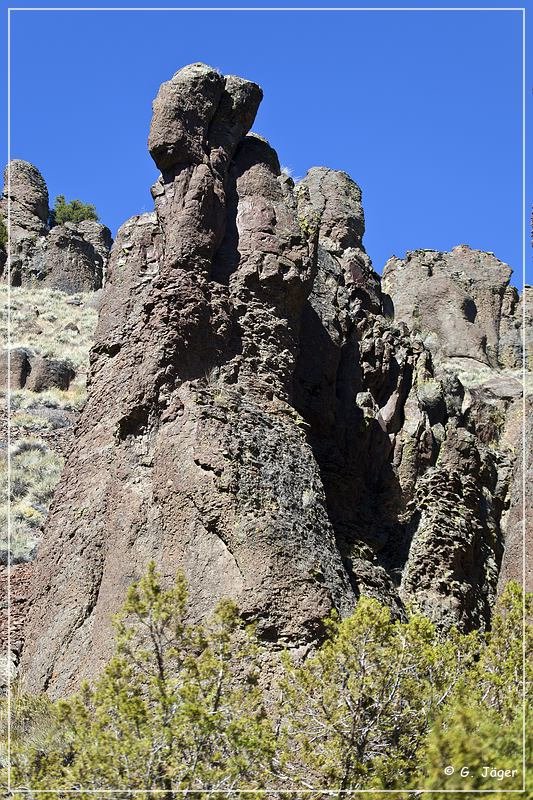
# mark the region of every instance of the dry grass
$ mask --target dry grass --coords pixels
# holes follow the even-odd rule
[[[63,466],[63,458],[38,436],[54,428],[54,423],[38,413],[40,409],[63,409],[69,411],[79,411],[83,406],[86,395],[85,386],[89,352],[92,343],[97,320],[93,293],[67,295],[54,289],[12,287],[10,291],[10,346],[27,348],[37,355],[69,361],[77,373],[68,391],[53,389],[38,394],[25,389],[12,391],[10,396],[11,416],[11,439],[13,443],[11,451],[10,500],[11,556],[16,561],[30,560],[40,538],[50,503]],[[2,494],[0,509],[0,550],[7,550],[7,455],[4,451],[0,457],[0,490]],[[3,347],[7,344],[8,322],[8,288],[4,284],[0,288],[0,334]]]
[[[24,742],[44,749],[49,736],[52,707],[51,700],[45,695],[31,695],[23,692],[22,687],[19,681],[14,681],[11,685],[9,709],[6,696],[0,699],[0,768],[7,768],[8,738],[8,731],[12,743]]]
[[[67,295],[56,290],[41,288],[18,288],[11,288],[10,305],[10,347],[27,347],[39,355],[70,361],[83,381],[88,364],[88,354],[93,338],[97,320],[97,311],[90,305],[94,293],[82,293],[75,295]],[[7,306],[7,286],[0,286],[0,336],[5,347],[7,340],[8,311]],[[80,306],[72,303],[79,300]]]
[[[15,561],[30,560],[40,536],[43,524],[45,520],[55,487],[59,479],[63,465],[63,459],[43,441],[34,437],[23,437],[14,443],[11,448],[10,494],[11,510],[11,554]],[[0,463],[0,480],[2,487],[3,500],[0,510],[0,524],[2,528],[2,534],[0,538],[0,550],[7,550],[7,466],[8,460],[4,453]]]
[[[24,389],[12,391],[10,397],[11,411],[25,412],[41,408],[61,409],[78,411],[82,409],[86,398],[86,391],[85,384],[73,382],[67,391],[63,391],[58,389],[50,389],[44,392],[37,393]]]

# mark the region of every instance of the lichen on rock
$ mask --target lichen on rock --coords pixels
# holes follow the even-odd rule
[[[521,398],[514,371],[521,352],[514,315],[521,302],[509,287],[510,270],[493,256],[461,247],[447,254],[422,251],[389,261],[382,284],[363,247],[364,219],[360,189],[346,173],[319,167],[297,184],[281,170],[275,150],[251,129],[263,92],[255,83],[194,63],[162,85],[154,102],[148,147],[161,173],[152,189],[155,211],[128,220],[120,229],[109,260],[88,377],[88,395],[36,559],[22,665],[26,686],[61,696],[100,670],[111,653],[111,620],[127,588],[153,558],[166,581],[183,568],[190,586],[192,615],[204,618],[221,597],[231,596],[270,648],[308,649],[323,636],[323,618],[333,609],[348,615],[362,594],[379,597],[401,618],[409,605],[425,612],[441,629],[487,627],[507,542],[516,542],[507,510],[514,458],[507,422]]]

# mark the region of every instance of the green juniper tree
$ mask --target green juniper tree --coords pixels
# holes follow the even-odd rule
[[[510,584],[495,612],[492,629],[487,635],[451,633],[441,638],[429,621],[417,615],[404,622],[392,620],[389,610],[373,599],[361,598],[353,616],[342,621],[334,617],[326,621],[327,639],[299,666],[286,653],[277,688],[270,685],[266,700],[258,678],[265,656],[251,632],[243,627],[236,605],[224,600],[204,625],[187,622],[187,589],[182,575],[166,590],[152,563],[145,576],[131,587],[116,623],[116,648],[114,656],[94,686],[84,685],[78,695],[53,703],[45,697],[27,697],[15,691],[12,698],[11,780],[23,790],[13,797],[56,799],[53,789],[90,790],[96,793],[116,788],[124,799],[132,788],[148,800],[143,790],[157,789],[169,800],[179,789],[186,798],[229,798],[233,789],[246,789],[251,797],[273,796],[302,797],[302,790],[322,790],[339,797],[360,789],[389,790],[415,789],[485,789],[504,799],[497,791],[521,787],[522,705],[522,592],[516,584]],[[482,775],[486,764],[501,771],[518,769],[514,778]],[[531,626],[526,627],[526,658],[531,655]],[[5,744],[6,706],[0,709],[0,723]],[[529,596],[525,616],[530,620],[533,607]],[[0,755],[5,774],[5,746]],[[531,672],[526,675],[530,694]],[[452,764],[454,775],[444,772]],[[526,756],[531,756],[531,737]]]
[[[365,788],[396,788],[408,786],[414,771],[418,751],[439,709],[446,701],[463,672],[471,667],[477,636],[462,636],[453,632],[445,641],[440,641],[433,625],[423,617],[414,616],[406,623],[392,620],[390,611],[375,600],[362,597],[353,616],[343,621],[329,620],[329,637],[316,654],[299,667],[295,667],[286,659],[286,676],[283,682],[280,771],[288,784],[300,781],[305,788],[338,789],[340,798],[344,791]]]
[[[60,195],[56,197],[55,206],[50,212],[50,217],[49,221],[50,227],[63,224],[67,222],[79,223],[85,220],[91,220],[98,221],[99,218],[94,205],[84,203],[76,199],[67,202],[64,195]]]
[[[173,790],[186,790],[190,797],[208,791],[211,797],[225,797],[230,789],[243,784],[251,789],[263,787],[275,743],[257,684],[258,672],[257,649],[250,635],[242,629],[235,605],[229,601],[221,602],[207,625],[186,624],[187,593],[184,578],[179,575],[173,587],[165,591],[152,563],[145,577],[131,587],[117,624],[117,642],[115,655],[94,687],[84,686],[77,696],[55,704],[48,742],[37,747],[25,742],[15,748],[13,763],[13,783],[42,790],[56,788],[91,789],[165,789],[171,799]]]
[[[486,636],[477,661],[463,676],[457,690],[436,719],[421,755],[421,762],[427,766],[427,788],[492,790],[496,792],[495,797],[499,797],[498,790],[521,789],[523,780],[523,744],[525,744],[526,764],[532,764],[533,744],[531,721],[528,712],[531,706],[532,688],[533,629],[530,624],[523,625],[523,621],[531,620],[533,612],[533,594],[525,597],[517,584],[509,583],[496,608],[491,632]],[[449,776],[450,766],[454,772]]]

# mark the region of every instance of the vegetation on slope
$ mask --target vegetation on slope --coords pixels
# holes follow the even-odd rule
[[[97,311],[89,295],[81,294],[69,296],[60,291],[41,288],[8,287],[4,285],[0,287],[0,337],[7,343],[8,325],[7,295],[10,291],[9,333],[11,348],[26,348],[36,355],[69,362],[77,375],[67,391],[54,388],[36,393],[25,388],[11,391],[10,399],[11,417],[11,557],[14,563],[31,559],[40,536],[52,496],[63,466],[63,458],[54,445],[54,430],[64,424],[52,410],[77,411],[83,406],[86,395],[86,373],[88,366],[89,354],[97,319]],[[2,495],[0,505],[0,552],[4,561],[7,555],[7,453],[5,449],[0,455],[0,487]],[[5,387],[0,387],[0,396],[5,396]]]
[[[48,699],[14,695],[12,754],[12,784],[44,792],[38,796],[54,798],[51,789],[122,790],[117,796],[127,796],[127,790],[159,789],[169,799],[175,790],[187,791],[189,797],[229,797],[231,789],[246,788],[259,798],[267,787],[291,796],[291,788],[327,790],[342,798],[342,790],[423,788],[430,789],[484,789],[497,799],[502,791],[522,787],[522,595],[518,586],[510,584],[496,611],[492,632],[486,635],[453,633],[442,641],[429,621],[417,615],[403,622],[392,620],[389,611],[374,600],[362,597],[353,616],[343,621],[333,616],[327,621],[328,636],[317,652],[298,665],[288,653],[282,658],[281,677],[265,691],[261,678],[267,656],[249,628],[244,628],[234,603],[223,601],[205,625],[187,622],[187,589],[182,575],[165,591],[153,563],[144,578],[130,589],[116,625],[116,650],[113,658],[94,686],[85,685],[76,696],[52,704]],[[527,629],[526,656],[531,652],[531,628]],[[533,603],[527,598],[528,617]]]
[[[34,287],[8,287],[4,285],[0,287],[0,337],[3,342],[7,342],[8,320],[7,296],[10,291],[10,344],[12,348],[23,347],[31,349],[35,354],[62,360],[68,359],[72,364],[76,372],[84,375],[88,365],[88,355],[92,342],[97,319],[97,312],[89,294],[68,295],[57,290]]]
[[[13,561],[17,562],[30,560],[37,542],[63,465],[63,459],[43,441],[34,437],[23,437],[15,442],[11,449],[10,470],[10,501],[11,527],[10,550]],[[7,550],[7,497],[3,497],[0,506],[0,524],[2,532],[0,539],[0,549]],[[7,486],[7,457],[5,452],[0,454],[0,485],[4,491]]]

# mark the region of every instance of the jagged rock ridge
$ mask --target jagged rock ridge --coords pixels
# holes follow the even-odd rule
[[[245,617],[257,621],[259,635],[275,647],[305,648],[321,635],[322,618],[334,607],[348,614],[361,593],[376,595],[401,615],[406,603],[414,604],[442,626],[483,627],[489,622],[504,548],[503,525],[514,454],[501,437],[509,409],[519,401],[520,387],[501,388],[499,337],[505,326],[505,351],[514,367],[520,348],[518,327],[510,320],[516,305],[503,283],[500,311],[506,301],[508,324],[493,329],[488,305],[475,354],[491,376],[466,388],[425,327],[408,325],[415,301],[406,302],[405,318],[391,319],[384,311],[401,300],[390,279],[386,299],[362,243],[364,224],[360,190],[345,173],[315,167],[297,187],[280,170],[276,153],[262,137],[248,133],[263,93],[254,83],[196,64],[182,69],[160,88],[155,104],[148,147],[162,173],[152,190],[156,210],[125,222],[113,247],[92,356],[88,398],[37,560],[23,659],[25,684],[60,695],[101,669],[111,650],[110,620],[129,584],[153,557],[167,580],[181,567],[188,577],[195,615],[202,617],[222,595],[236,598]],[[456,289],[458,308],[473,316],[465,288]],[[436,262],[461,259],[455,253],[435,255]]]

